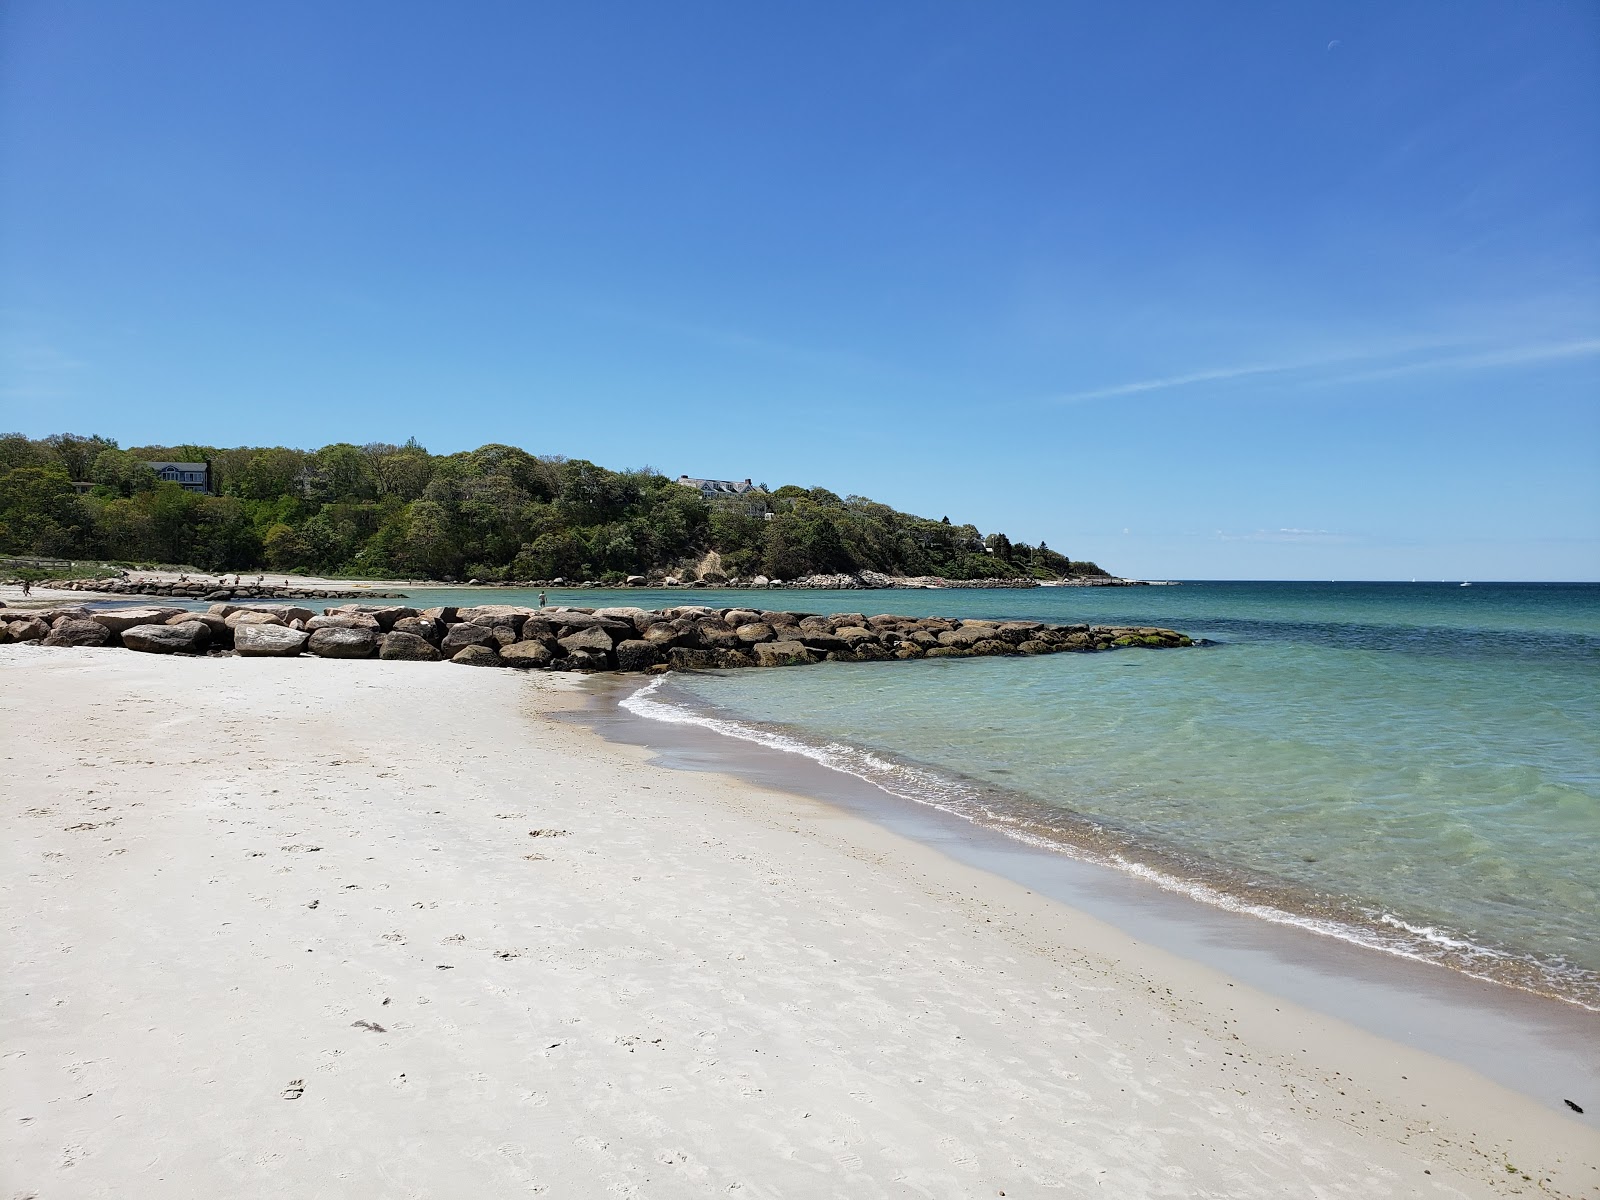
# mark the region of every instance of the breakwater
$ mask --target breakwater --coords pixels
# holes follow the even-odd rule
[[[832,614],[693,606],[651,610],[636,608],[531,608],[503,605],[417,609],[398,605],[345,604],[317,611],[291,604],[249,606],[217,601],[205,612],[159,607],[97,611],[84,607],[27,610],[0,608],[0,642],[36,642],[46,646],[122,647],[143,652],[193,654],[232,653],[248,657],[290,657],[308,653],[319,657],[452,662],[476,666],[632,672],[806,665],[823,661],[896,661],[929,657],[961,657],[1091,652],[1133,647],[1167,648],[1193,645],[1190,637],[1170,629],[1126,626],[1054,625],[1033,621],[991,621],[851,613]]]
[[[405,598],[405,593],[375,591],[369,588],[353,590],[265,583],[245,583],[224,585],[214,582],[174,582],[112,578],[97,579],[43,580],[38,586],[54,589],[143,597],[168,597],[222,602],[238,599],[303,599],[307,600]]]

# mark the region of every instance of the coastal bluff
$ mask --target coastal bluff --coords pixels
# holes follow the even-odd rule
[[[307,654],[327,658],[440,661],[478,666],[588,672],[643,672],[807,665],[824,661],[860,662],[1099,651],[1134,647],[1169,648],[1194,645],[1188,635],[1162,628],[839,613],[823,614],[688,605],[660,609],[492,606],[418,608],[350,603],[316,612],[301,606],[214,603],[205,612],[163,607],[104,609],[81,607],[0,610],[0,643],[35,643],[51,647],[120,647],[141,652],[279,657]]]

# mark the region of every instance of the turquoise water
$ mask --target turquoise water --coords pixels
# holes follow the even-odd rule
[[[820,666],[803,670],[674,674],[627,704],[646,717],[700,723],[822,761],[902,794],[1069,853],[1111,863],[1198,898],[1600,1008],[1600,631],[1600,585],[1195,583],[1169,588],[957,592],[775,593],[760,600],[771,607],[1170,625],[1214,643],[1190,650]],[[715,593],[664,593],[663,601],[719,603]]]

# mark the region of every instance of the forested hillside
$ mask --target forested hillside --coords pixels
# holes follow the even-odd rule
[[[793,579],[814,573],[876,572],[967,579],[1102,573],[1094,565],[967,526],[909,515],[859,496],[840,497],[824,489],[795,487],[711,500],[649,469],[614,472],[583,460],[533,454],[503,444],[437,457],[416,444],[334,444],[312,451],[273,447],[146,446],[122,449],[109,439],[63,434],[35,440],[14,433],[0,437],[0,554],[185,564],[209,571],[250,570],[441,579],[618,579],[627,575],[697,567],[715,551],[721,575]],[[210,461],[215,495],[200,495],[158,480],[145,461]]]

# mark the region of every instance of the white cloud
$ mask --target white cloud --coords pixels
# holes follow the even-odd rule
[[[1271,530],[1263,529],[1241,534],[1217,530],[1215,536],[1217,540],[1228,542],[1254,542],[1308,544],[1321,545],[1350,544],[1360,540],[1352,535],[1324,530],[1314,530],[1285,527]]]
[[[1315,374],[1334,368],[1373,364],[1405,354],[1439,350],[1454,343],[1418,344],[1407,350],[1389,349],[1327,357],[1202,369],[1066,394],[1052,399],[1059,404],[1077,403],[1266,375],[1298,373],[1307,376],[1304,382],[1316,385],[1351,383],[1433,371],[1487,369],[1569,360],[1600,354],[1600,337],[1557,343],[1532,344],[1464,354],[1448,354],[1320,375]]]

